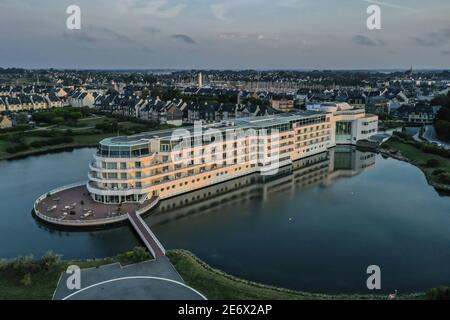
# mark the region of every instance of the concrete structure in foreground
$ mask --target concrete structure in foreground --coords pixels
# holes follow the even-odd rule
[[[280,168],[296,161],[325,151],[340,144],[356,145],[359,140],[364,140],[377,133],[379,117],[366,114],[363,109],[356,109],[346,104],[313,106],[308,110],[274,116],[238,119],[215,124],[200,128],[192,127],[183,129],[158,131],[127,137],[113,137],[101,141],[89,171],[87,188],[94,201],[106,204],[133,203],[142,203],[153,197],[165,199],[253,173],[258,173],[266,175],[274,173]]]
[[[184,281],[167,257],[143,262],[126,266],[116,263],[95,268],[82,269],[80,276],[80,289],[69,290],[67,282],[72,273],[62,273],[53,296],[53,300],[205,300],[206,297],[194,289],[186,285]]]

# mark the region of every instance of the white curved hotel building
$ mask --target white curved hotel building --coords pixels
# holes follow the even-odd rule
[[[367,115],[363,109],[354,109],[344,103],[318,111],[301,111],[273,116],[239,119],[201,127],[191,127],[182,129],[158,131],[127,137],[113,137],[101,141],[94,159],[90,164],[88,190],[94,200],[103,203],[143,202],[151,197],[168,198],[252,173],[273,174],[281,167],[292,164],[294,161],[320,153],[339,144],[354,144],[377,133],[378,121],[377,116]]]

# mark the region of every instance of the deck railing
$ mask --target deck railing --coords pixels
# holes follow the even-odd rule
[[[50,217],[40,212],[38,208],[38,204],[49,196],[51,196],[57,193],[68,189],[82,186],[86,185],[86,182],[78,182],[72,184],[57,188],[50,191],[42,195],[35,201],[34,206],[34,211],[37,216],[44,221],[54,224],[66,226],[86,226],[103,225],[108,224],[115,223],[127,220],[128,218],[126,213],[113,217],[97,219],[89,220],[65,220],[61,218],[56,218]],[[159,198],[155,197],[153,201],[144,207],[136,211],[137,214],[140,215],[148,211],[158,204]]]

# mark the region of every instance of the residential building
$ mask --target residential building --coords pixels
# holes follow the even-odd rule
[[[11,128],[13,125],[12,121],[9,117],[0,115],[0,129]]]
[[[88,92],[81,90],[76,90],[69,96],[68,101],[71,107],[79,107],[77,108],[86,107],[93,108],[96,96],[98,95],[94,92]]]
[[[6,100],[4,100],[5,98],[0,96],[0,113],[2,113],[6,111],[7,111],[7,109]]]
[[[45,97],[47,104],[49,108],[59,108],[64,106],[63,102],[59,97],[57,94],[49,94],[49,95]]]
[[[15,112],[23,110],[22,107],[22,103],[20,99],[19,98],[11,97],[6,97],[5,100],[8,111]]]
[[[431,124],[434,120],[438,109],[429,106],[419,105],[413,106],[415,105],[403,105],[396,110],[394,114],[396,117],[405,122],[416,124]]]
[[[33,110],[49,109],[49,105],[47,101],[44,97],[40,95],[34,94],[35,95],[31,95],[30,98],[32,100],[33,106]]]
[[[286,95],[273,95],[272,97],[271,104],[272,108],[278,111],[284,112],[288,112],[293,110],[294,108],[294,101],[293,97]]]

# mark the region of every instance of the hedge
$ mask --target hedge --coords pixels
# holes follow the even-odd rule
[[[55,145],[67,143],[72,143],[74,142],[74,138],[72,137],[57,137],[55,138],[54,138],[46,140],[35,141],[31,143],[30,142],[30,146],[34,148],[38,148],[46,146],[50,146]]]

